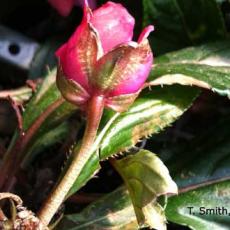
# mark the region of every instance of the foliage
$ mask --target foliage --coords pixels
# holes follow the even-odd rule
[[[154,23],[156,32],[150,38],[153,51],[156,55],[151,73],[143,90],[133,104],[128,110],[122,113],[114,112],[109,109],[105,110],[100,125],[95,142],[90,150],[90,157],[85,164],[79,176],[70,190],[66,199],[72,196],[100,171],[101,167],[100,162],[109,160],[111,164],[121,176],[125,185],[103,196],[77,213],[63,216],[56,228],[61,230],[88,229],[138,229],[138,226],[150,226],[157,229],[166,229],[166,220],[197,230],[215,229],[220,230],[227,230],[230,224],[228,215],[203,215],[199,213],[200,206],[212,209],[218,207],[226,207],[230,202],[229,198],[230,182],[230,167],[229,137],[230,133],[229,102],[225,99],[230,97],[230,45],[223,6],[226,1],[208,0],[196,0],[192,1],[180,0],[142,0],[143,18],[138,18],[145,25]],[[63,100],[46,118],[36,129],[34,135],[28,141],[22,152],[18,152],[19,166],[17,173],[24,170],[28,172],[35,163],[47,155],[47,151],[54,152],[63,144],[65,153],[70,152],[70,157],[66,158],[62,155],[61,163],[64,167],[63,171],[57,170],[56,177],[62,178],[78,150],[82,139],[81,128],[85,125],[81,108],[77,108]],[[29,132],[31,127],[40,119],[50,106],[61,98],[55,82],[56,68],[46,74],[34,93],[27,86],[8,92],[14,101],[26,105],[21,118],[22,130],[16,129],[3,161],[10,159],[12,148],[18,145],[19,138]],[[166,131],[176,129],[177,122],[183,121],[186,114],[190,114],[200,101],[199,95],[205,90],[225,104],[221,116],[208,122],[208,128],[198,132],[187,141],[182,140],[170,141]],[[32,67],[29,71],[32,78],[45,67],[44,56],[41,51],[45,53],[53,49],[52,43],[46,43],[40,50]],[[154,155],[150,150],[136,150],[138,143],[148,138],[146,149],[154,148]],[[164,139],[159,142],[166,147],[155,150],[154,147],[164,132]],[[182,123],[181,130],[187,129]],[[76,125],[72,134],[72,124]],[[65,141],[72,135],[70,142]],[[188,207],[193,207],[191,214]],[[130,1],[124,1],[128,6]],[[76,135],[78,128],[80,132]]]

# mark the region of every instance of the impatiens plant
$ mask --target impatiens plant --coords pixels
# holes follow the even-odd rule
[[[161,1],[142,0],[144,28],[136,40],[134,30],[135,20],[121,3],[106,2],[94,11],[95,1],[49,0],[50,4],[63,16],[67,16],[74,5],[81,5],[83,9],[83,17],[81,23],[67,41],[56,50],[57,68],[52,69],[40,83],[22,87],[17,90],[8,90],[0,92],[0,98],[8,99],[16,112],[18,125],[11,141],[0,162],[0,229],[52,229],[63,230],[86,229],[132,229],[147,228],[165,230],[169,221],[189,227],[196,230],[228,230],[230,225],[229,215],[213,217],[199,213],[201,206],[208,210],[218,206],[225,207],[229,202],[230,175],[229,164],[229,101],[223,97],[216,98],[224,103],[224,108],[218,109],[217,101],[211,100],[211,109],[205,107],[204,118],[214,108],[215,113],[213,118],[207,121],[208,129],[202,130],[199,116],[190,126],[191,119],[209,99],[208,90],[220,95],[230,97],[230,74],[229,59],[230,45],[229,41],[220,41],[183,49],[155,57],[154,53],[159,54],[205,41],[206,36],[213,34],[212,39],[224,38],[227,33],[218,3],[214,0],[198,1],[194,8],[194,12],[201,11],[202,16],[187,16],[193,13],[186,11],[187,0],[178,1],[175,8],[175,1]],[[100,189],[104,194],[89,194],[86,189],[76,193],[103,168],[105,163],[109,165],[108,180],[103,180]],[[112,187],[113,193],[108,193],[106,189],[110,181],[116,183]],[[28,189],[28,178],[35,179],[34,186]],[[82,210],[81,202],[93,202]],[[8,198],[10,202],[11,217],[6,208]],[[180,15],[183,19],[175,19],[171,15]],[[26,176],[24,172],[31,172],[34,177]],[[38,66],[40,62],[35,59],[33,65]],[[206,89],[200,98],[201,91],[197,88]],[[119,180],[111,178],[111,171]],[[25,196],[21,196],[24,191],[30,190]],[[19,110],[26,103],[25,111]],[[217,114],[223,114],[218,122]],[[26,208],[19,196],[23,197]],[[174,126],[166,130],[176,120]],[[212,23],[207,22],[211,15]]]
[[[61,47],[57,52],[59,60],[59,65],[57,73],[57,85],[63,96],[68,101],[79,107],[86,112],[86,120],[87,124],[81,146],[77,154],[72,161],[64,176],[47,201],[39,215],[42,222],[47,225],[65,198],[85,164],[91,156],[91,150],[96,137],[97,132],[103,112],[105,106],[119,112],[125,111],[133,102],[139,93],[151,69],[153,57],[147,38],[148,34],[153,30],[152,26],[147,27],[140,36],[137,43],[131,41],[133,34],[134,20],[121,5],[109,2],[92,13],[88,6],[88,2],[85,0],[84,15],[82,22],[68,42]]]

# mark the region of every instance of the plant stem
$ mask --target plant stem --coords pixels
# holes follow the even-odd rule
[[[12,186],[12,181],[14,177],[14,176],[20,167],[20,164],[22,157],[23,152],[25,151],[29,143],[36,133],[42,124],[51,113],[64,102],[64,98],[60,98],[47,107],[45,111],[40,115],[28,129],[25,133],[19,133],[16,140],[14,138],[14,144],[9,147],[7,151],[3,160],[2,166],[0,170],[1,171],[0,180],[0,190],[3,191],[8,191],[9,187]]]
[[[83,168],[91,155],[91,149],[96,137],[97,132],[101,118],[104,108],[104,99],[101,95],[92,97],[87,106],[87,123],[83,138],[82,144],[78,152],[74,157],[66,173],[60,182],[53,191],[48,198],[39,213],[38,216],[42,223],[47,226],[70,190],[76,180],[80,174]]]

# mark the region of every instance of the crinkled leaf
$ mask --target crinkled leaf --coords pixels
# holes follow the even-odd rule
[[[158,203],[155,201],[149,203],[149,204],[142,208],[142,210],[137,212],[136,210],[137,221],[138,220],[142,220],[141,228],[144,227],[149,227],[158,230],[165,230],[167,229],[166,224],[167,223],[164,210],[162,206]],[[140,227],[140,223],[139,221],[139,225]]]
[[[114,165],[116,169],[122,177],[127,187],[132,201],[139,225],[142,226],[149,226],[156,229],[166,229],[166,223],[165,219],[161,217],[159,218],[160,215],[164,215],[163,209],[158,205],[152,210],[149,206],[149,204],[157,199],[160,195],[175,194],[177,193],[177,186],[170,176],[167,167],[163,163],[156,155],[151,152],[147,150],[141,150],[134,155],[130,155],[120,160],[115,160]],[[160,224],[160,220],[162,221]]]
[[[173,84],[192,85],[198,86],[204,88],[209,89],[221,95],[230,97],[230,57],[229,53],[230,49],[230,44],[229,40],[224,42],[212,43],[205,45],[194,47],[188,48],[180,51],[174,52],[164,55],[157,59],[154,67],[148,80],[151,85],[169,85]]]
[[[182,0],[167,0],[163,1],[159,0],[143,0],[144,18],[144,25],[154,24],[156,28],[154,33],[150,38],[155,54],[161,54],[170,51],[183,48],[184,47],[202,42],[219,39],[226,37],[226,29],[224,23],[223,16],[219,4],[214,0],[198,0],[194,1]]]
[[[97,201],[93,203],[86,208],[80,213],[69,215],[64,216],[63,218],[56,228],[58,230],[86,230],[90,229],[101,230],[106,230],[110,229],[113,230],[119,229],[123,230],[138,229],[138,225],[137,223],[135,214],[130,197],[127,191],[124,187],[120,187],[113,192],[106,195]],[[159,215],[158,218],[163,217],[161,214],[162,208],[154,202],[148,206],[149,213],[154,212],[155,215]],[[155,219],[158,221],[160,219]]]
[[[100,169],[99,161],[107,158],[119,152],[124,151],[132,147],[141,139],[155,133],[158,133],[168,126],[179,117],[191,104],[198,93],[197,90],[190,87],[174,86],[159,88],[154,89],[150,92],[145,92],[138,97],[138,98],[128,111],[121,114],[115,114],[108,110],[104,115],[104,118],[102,122],[102,127],[110,120],[110,124],[100,130],[91,157],[83,169],[80,175],[73,186],[69,194],[72,194],[80,188]]]
[[[131,229],[137,229],[137,224],[135,214],[127,191],[122,187],[111,193],[106,195],[86,208],[79,214],[67,215],[63,218],[59,224],[56,229],[63,230],[70,230],[85,229],[83,230],[92,229],[98,230],[113,229],[122,229],[126,230]]]

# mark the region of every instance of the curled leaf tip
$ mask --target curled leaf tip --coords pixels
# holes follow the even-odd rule
[[[142,32],[139,37],[138,42],[139,43],[143,42],[148,37],[150,33],[154,31],[154,26],[152,25],[148,25],[150,26],[145,27],[143,31]]]

